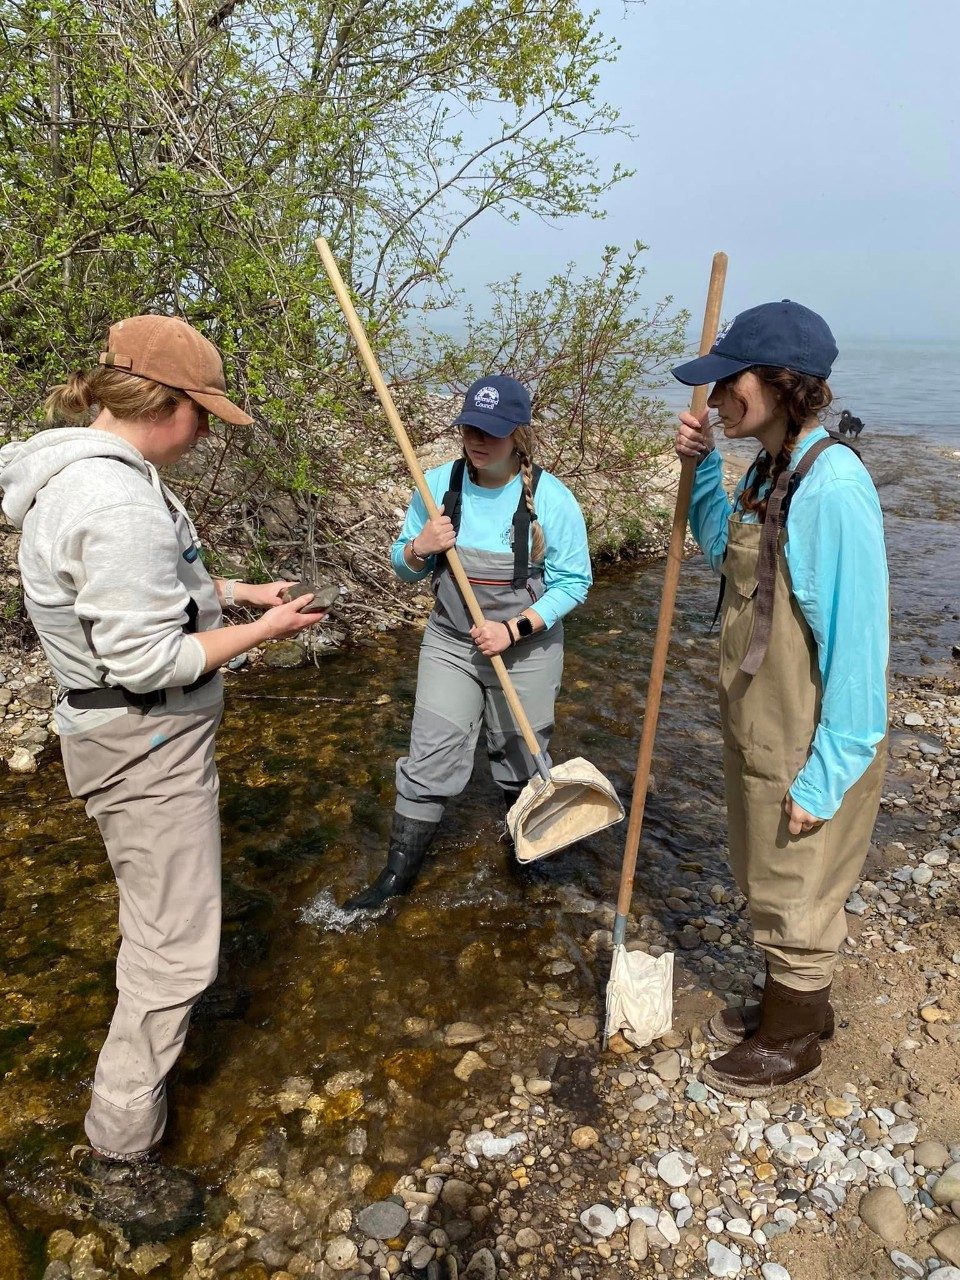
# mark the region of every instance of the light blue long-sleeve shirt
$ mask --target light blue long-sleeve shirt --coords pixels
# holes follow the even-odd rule
[[[887,731],[887,667],[889,652],[888,579],[881,508],[873,482],[859,459],[846,447],[833,447],[823,452],[798,486],[789,510],[785,552],[794,594],[815,639],[822,684],[821,713],[808,760],[789,790],[796,803],[822,820],[833,817],[847,791],[865,773]],[[690,529],[715,571],[720,573],[727,542],[729,521],[748,476],[741,478],[732,505],[723,489],[721,456],[715,449],[697,468],[690,508]],[[795,446],[791,465],[796,466],[808,448],[829,434],[820,427]],[[757,523],[757,514],[738,512],[745,522]]]
[[[533,606],[548,628],[586,599],[592,580],[587,534],[584,519],[574,495],[559,479],[544,470],[537,486],[534,503],[547,546],[543,568],[545,593]],[[511,553],[512,522],[521,497],[522,483],[519,474],[501,488],[491,489],[474,485],[464,473],[458,543],[476,550]],[[414,492],[399,537],[391,548],[391,561],[396,574],[407,583],[422,580],[432,573],[436,557],[430,557],[423,571],[414,571],[406,562],[402,553],[406,543],[416,536],[427,522],[427,510],[418,492]],[[438,506],[448,490],[453,465],[452,461],[426,471],[427,484]]]

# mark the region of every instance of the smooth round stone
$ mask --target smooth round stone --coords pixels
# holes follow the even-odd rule
[[[335,1271],[346,1271],[352,1267],[358,1256],[357,1246],[348,1238],[343,1235],[332,1240],[327,1247],[324,1256],[328,1265]]]
[[[922,886],[929,884],[932,881],[934,874],[933,868],[927,865],[923,865],[916,868],[912,873],[912,880],[915,885]]]
[[[515,1238],[518,1246],[523,1249],[533,1249],[540,1245],[541,1238],[538,1232],[531,1228],[527,1227],[518,1231]]]
[[[916,1141],[918,1134],[918,1127],[916,1123],[910,1122],[890,1127],[888,1136],[893,1143],[899,1145],[909,1145]]]
[[[693,1081],[685,1088],[685,1096],[690,1100],[696,1102],[705,1102],[708,1097],[708,1091],[706,1086],[699,1081]]]
[[[742,1260],[739,1254],[729,1249],[716,1240],[710,1240],[707,1245],[707,1261],[711,1276],[732,1278],[740,1276],[742,1269]]]
[[[632,1258],[638,1262],[646,1260],[648,1252],[648,1244],[645,1224],[638,1220],[631,1222],[628,1237],[628,1246]]]
[[[937,1204],[946,1205],[960,1198],[960,1162],[953,1164],[941,1175],[933,1186],[931,1194]]]
[[[928,1275],[927,1280],[960,1280],[960,1268],[950,1265],[938,1268]]]
[[[589,1231],[592,1236],[604,1239],[612,1235],[617,1228],[616,1216],[613,1210],[602,1204],[594,1204],[580,1214],[580,1223]]]
[[[761,1268],[761,1272],[762,1280],[792,1280],[789,1273],[782,1265],[775,1263],[764,1263]]]
[[[912,1258],[898,1250],[892,1250],[889,1255],[892,1263],[898,1270],[913,1280],[923,1280],[925,1270],[923,1266]]]
[[[673,1187],[681,1187],[688,1184],[692,1176],[692,1172],[695,1161],[684,1153],[672,1152],[660,1158],[657,1164],[657,1173],[661,1180]]]
[[[907,1218],[905,1206],[894,1188],[881,1186],[868,1191],[861,1197],[858,1209],[858,1214],[866,1226],[888,1244],[900,1244],[907,1234]]]
[[[853,1110],[853,1104],[844,1098],[828,1097],[824,1104],[824,1108],[828,1116],[836,1119],[849,1117]]]
[[[929,1170],[943,1170],[949,1161],[949,1151],[943,1144],[935,1140],[926,1140],[918,1143],[914,1150],[914,1157],[915,1163]]]
[[[525,1086],[527,1092],[532,1096],[541,1096],[545,1095],[551,1091],[553,1086],[551,1081],[539,1078],[533,1078],[526,1081]]]
[[[407,1224],[409,1216],[406,1209],[392,1201],[387,1200],[374,1203],[363,1210],[357,1215],[357,1226],[369,1238],[377,1240],[389,1240],[398,1236]]]
[[[662,1235],[669,1245],[677,1245],[680,1240],[680,1234],[673,1217],[668,1210],[662,1210],[658,1216],[656,1227],[657,1231]]]
[[[749,1237],[752,1231],[752,1225],[746,1218],[731,1218],[726,1224],[726,1230],[733,1235],[743,1237]]]
[[[941,1231],[930,1239],[930,1243],[947,1264],[960,1267],[960,1225],[953,1225]]]

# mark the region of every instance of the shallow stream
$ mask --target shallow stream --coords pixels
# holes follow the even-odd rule
[[[228,1177],[239,1148],[278,1120],[273,1098],[290,1075],[323,1081],[348,1071],[347,1087],[322,1096],[313,1131],[296,1135],[315,1162],[329,1159],[334,1182],[360,1144],[375,1175],[364,1196],[372,1200],[454,1124],[465,1091],[451,1071],[461,1053],[423,1031],[463,1019],[491,1026],[522,1019],[524,1004],[541,997],[545,956],[557,960],[552,999],[578,1001],[599,982],[581,944],[594,923],[582,912],[583,899],[614,904],[623,826],[554,857],[531,875],[517,875],[498,839],[501,812],[481,754],[469,790],[451,808],[420,886],[384,916],[358,925],[335,907],[381,865],[392,807],[394,761],[405,749],[414,689],[418,636],[391,634],[303,671],[231,676],[219,748],[224,836],[225,927],[222,975],[199,1009],[172,1086],[172,1124],[166,1153],[216,1185]],[[0,776],[4,828],[0,844],[0,1162],[8,1209],[35,1275],[42,1273],[43,1240],[55,1226],[73,1225],[55,1209],[56,1169],[79,1134],[96,1056],[112,1010],[116,927],[115,887],[96,830],[68,794],[56,750],[46,753],[35,776]],[[713,685],[717,639],[707,635],[717,585],[699,557],[684,567],[634,908],[669,923],[663,897],[676,865],[720,859],[724,844],[718,720]],[[960,642],[960,455],[909,436],[873,435],[861,443],[885,504],[894,602],[894,670],[910,672],[925,664],[950,665],[950,647]],[[553,750],[556,760],[585,754],[629,797],[662,574],[661,563],[604,571],[587,604],[568,624],[566,667]]]

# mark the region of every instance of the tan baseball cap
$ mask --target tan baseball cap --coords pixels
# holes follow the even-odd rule
[[[158,315],[142,315],[119,321],[109,328],[107,350],[99,355],[99,363],[186,393],[195,402],[226,423],[239,426],[250,426],[254,420],[227,397],[222,360],[215,346],[194,328],[178,317]]]

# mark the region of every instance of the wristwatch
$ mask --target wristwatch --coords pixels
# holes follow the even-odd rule
[[[514,620],[519,638],[525,639],[531,636],[534,631],[534,626],[531,619],[524,615],[520,615]]]
[[[223,580],[223,602],[224,606],[231,607],[235,606],[235,591],[237,584],[237,580]]]

